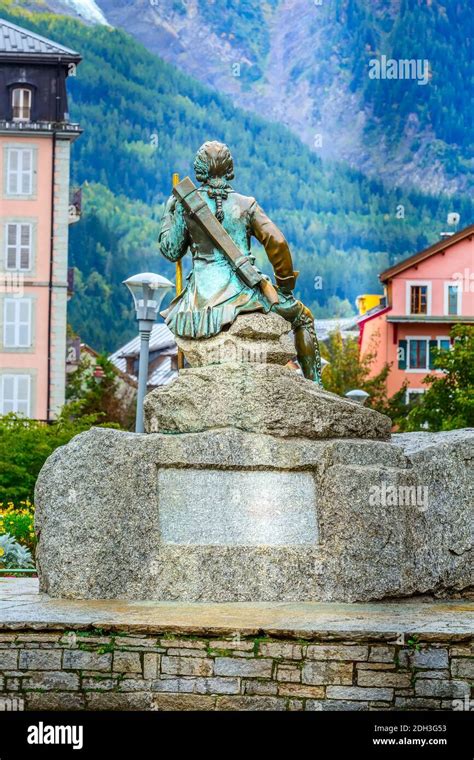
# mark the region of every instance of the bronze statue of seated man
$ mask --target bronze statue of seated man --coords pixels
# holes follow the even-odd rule
[[[290,322],[294,332],[297,357],[305,377],[321,385],[321,361],[312,312],[292,295],[297,275],[294,270],[290,250],[283,234],[264,212],[255,199],[235,192],[229,182],[234,178],[233,161],[229,148],[224,144],[213,141],[204,143],[197,153],[194,163],[195,176],[201,184],[197,189],[187,177],[179,193],[177,187],[166,205],[159,235],[160,251],[168,260],[176,262],[190,249],[193,257],[193,266],[184,289],[162,314],[173,334],[187,338],[209,338],[229,326],[240,313],[273,310]],[[273,287],[266,276],[254,265],[255,260],[250,251],[250,242],[252,235],[262,244],[273,267],[277,288]]]

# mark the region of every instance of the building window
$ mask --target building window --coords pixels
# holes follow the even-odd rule
[[[15,88],[12,92],[12,113],[14,121],[30,121],[31,117],[31,110],[32,94],[30,89],[22,88]]]
[[[428,314],[428,289],[427,285],[412,285],[410,289],[410,314]]]
[[[458,316],[461,312],[461,301],[462,291],[460,283],[447,282],[445,285],[444,313],[449,316]]]
[[[451,348],[451,342],[449,337],[438,337],[437,340],[437,348],[441,350],[450,350]]]
[[[416,372],[418,371],[425,372],[431,369],[437,369],[435,366],[435,349],[449,350],[451,346],[450,338],[447,336],[441,336],[434,339],[420,336],[399,341],[398,352],[398,368],[404,370]]]
[[[31,269],[32,248],[32,225],[27,223],[7,223],[5,231],[6,249],[6,269],[13,270],[27,270]]]
[[[26,148],[9,148],[7,151],[7,195],[31,195],[33,184],[33,153],[32,149]]]
[[[10,374],[3,374],[0,379],[0,414],[17,413],[22,414],[26,416],[30,416],[30,408],[31,380],[29,375],[23,374],[18,375]]]
[[[31,299],[23,298],[6,298],[4,302],[4,337],[3,342],[5,348],[27,348],[31,347]]]
[[[448,286],[448,315],[456,315],[459,313],[458,306],[458,286]]]
[[[411,339],[409,342],[409,347],[408,360],[409,358],[408,368],[413,369],[424,370],[428,369],[428,339]]]
[[[424,389],[412,389],[408,388],[406,391],[406,396],[405,400],[406,404],[411,405],[415,404],[420,403],[422,394],[425,392]]]

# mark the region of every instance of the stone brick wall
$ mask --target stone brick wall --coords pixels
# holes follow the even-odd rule
[[[405,637],[405,644],[379,639],[351,641],[297,640],[232,636],[219,638],[211,634],[198,637],[159,633],[143,635],[133,633],[105,632],[100,629],[90,631],[0,632],[0,709],[181,710],[279,710],[468,709],[474,680],[474,645],[462,639],[426,641]]]

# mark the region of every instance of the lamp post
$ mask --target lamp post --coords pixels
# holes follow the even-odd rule
[[[345,397],[354,402],[359,404],[364,405],[369,397],[368,393],[364,391],[359,389],[355,389],[350,391],[345,394]]]
[[[135,432],[140,433],[144,432],[143,417],[143,403],[146,392],[148,375],[149,355],[149,342],[151,332],[164,297],[174,286],[169,280],[162,276],[152,273],[140,273],[129,278],[123,282],[131,292],[134,302],[140,337],[140,345],[136,415],[136,421]]]

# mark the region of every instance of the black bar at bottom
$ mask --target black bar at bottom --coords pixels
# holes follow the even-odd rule
[[[342,757],[341,753],[358,753],[362,757],[455,758],[459,760],[473,760],[473,713],[466,710],[458,712],[358,712],[130,712],[0,712],[0,760],[15,760],[26,758],[106,758],[138,760],[145,753],[154,757],[172,754],[174,749],[182,758],[187,751],[206,757],[241,752],[255,756],[256,752],[285,751],[282,747],[291,747],[292,756],[301,753],[315,757]]]

